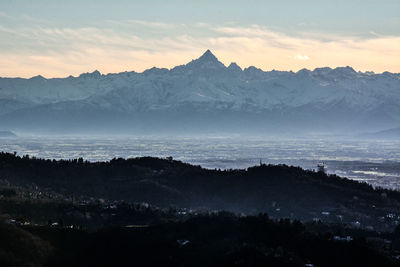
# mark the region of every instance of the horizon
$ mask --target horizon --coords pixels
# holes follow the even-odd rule
[[[305,68],[310,70],[320,67],[334,67],[349,66],[358,71],[389,72],[400,73],[400,12],[400,2],[389,0],[379,2],[358,0],[327,2],[309,1],[302,3],[287,0],[277,3],[273,1],[206,1],[196,2],[176,0],[166,2],[154,0],[146,2],[121,0],[112,2],[102,1],[51,1],[5,0],[0,3],[0,76],[26,78],[41,75],[49,78],[74,76],[96,69],[103,73],[116,73],[127,71],[141,72],[152,67],[167,68],[184,64],[210,48],[224,64],[234,61],[243,68],[254,66],[263,70],[297,71]]]
[[[334,67],[326,66],[315,67],[314,69],[303,68],[296,71],[290,70],[283,70],[275,69],[267,70],[251,65],[244,67],[241,66],[234,61],[230,61],[229,63],[223,62],[208,48],[202,55],[197,58],[192,59],[185,63],[167,68],[155,66],[150,67],[141,71],[132,70],[128,70],[116,72],[103,73],[97,69],[90,71],[83,72],[79,74],[75,75],[69,74],[71,75],[56,77],[47,77],[41,74],[33,76],[27,77],[22,77],[18,76],[12,77],[0,76],[0,78],[7,78],[14,79],[12,78],[31,79],[37,77],[41,77],[45,79],[62,79],[71,77],[76,78],[82,75],[87,74],[92,74],[97,72],[104,76],[108,75],[117,74],[128,72],[133,72],[139,74],[143,73],[154,68],[159,69],[166,69],[169,71],[179,66],[185,66],[191,62],[199,59],[208,52],[215,56],[218,61],[223,64],[225,68],[228,68],[230,64],[235,64],[240,67],[242,72],[251,67],[255,67],[260,70],[264,72],[278,71],[279,72],[290,72],[297,73],[301,71],[306,70],[312,72],[318,69],[328,68],[332,70],[340,68],[347,68],[349,67],[358,73],[364,73],[381,74],[387,72],[393,74],[400,74],[400,72],[392,72],[388,71],[376,72],[369,70],[364,71],[355,69],[351,66],[348,65],[344,66],[338,66]]]

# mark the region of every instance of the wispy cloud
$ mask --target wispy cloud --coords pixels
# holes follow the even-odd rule
[[[142,26],[151,28],[162,29],[169,29],[177,27],[177,25],[176,24],[160,22],[147,21],[141,20],[124,20],[120,21],[114,20],[106,20],[106,23],[115,25],[128,27],[137,26]]]
[[[309,56],[305,55],[296,55],[295,58],[299,60],[309,60],[310,59]]]
[[[265,69],[298,70],[302,68],[312,69],[316,67],[327,66],[333,67],[351,65],[358,70],[372,70],[378,72],[385,71],[400,72],[400,37],[372,34],[368,39],[357,36],[340,36],[305,32],[292,35],[258,25],[252,25],[245,27],[233,24],[225,25],[212,25],[201,22],[191,25],[135,20],[113,21],[108,20],[100,25],[92,25],[84,27],[56,27],[46,24],[38,24],[9,27],[0,24],[0,76],[19,76],[28,77],[39,74],[49,77],[73,75],[97,69],[104,73],[132,70],[142,71],[153,66],[170,67],[185,63],[198,56],[207,49],[212,49],[222,62],[228,64],[233,60],[243,67],[252,65]]]

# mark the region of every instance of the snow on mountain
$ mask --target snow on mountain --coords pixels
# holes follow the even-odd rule
[[[187,64],[168,69],[153,68],[140,73],[131,72],[103,75],[97,71],[63,79],[48,79],[38,76],[29,79],[13,78],[0,78],[0,102],[15,101],[22,103],[19,108],[0,106],[0,120],[7,121],[7,117],[17,120],[24,110],[32,109],[31,113],[39,116],[44,109],[63,110],[74,107],[79,110],[90,107],[91,113],[95,114],[95,110],[119,114],[156,113],[178,113],[180,117],[193,113],[210,113],[216,117],[235,112],[240,115],[244,113],[264,115],[271,120],[287,120],[289,124],[298,119],[323,121],[325,116],[336,124],[349,120],[348,124],[355,122],[360,126],[369,119],[379,127],[397,127],[400,122],[400,74],[385,73],[379,74],[357,72],[349,66],[336,68],[318,68],[312,71],[304,69],[297,72],[275,71],[265,72],[252,66],[243,70],[235,63],[231,63],[227,68],[208,49],[200,58],[193,60]]]
[[[0,99],[13,99],[25,102],[37,104],[55,103],[60,101],[71,100],[82,100],[94,94],[101,94],[109,91],[116,87],[126,84],[128,84],[135,79],[136,73],[121,73],[117,75],[110,74],[108,75],[102,75],[97,71],[93,71],[95,72],[82,74],[78,77],[74,77],[46,79],[41,76],[36,76],[29,79],[15,78],[0,78]]]
[[[400,83],[399,77],[397,76],[387,78],[376,75],[372,78],[368,75],[356,72],[350,67],[332,69],[324,68],[306,72],[302,71],[297,73],[289,72],[264,72],[253,67],[248,68],[242,71],[239,66],[232,64],[227,68],[208,50],[203,56],[185,65],[174,68],[170,71],[166,70],[152,69],[146,72],[136,82],[124,87],[115,89],[105,94],[97,94],[89,98],[91,101],[103,103],[113,101],[124,101],[123,108],[132,110],[144,106],[150,109],[167,108],[185,103],[206,103],[212,107],[227,106],[235,110],[246,108],[257,110],[271,109],[277,106],[297,107],[311,103],[325,104],[340,101],[345,101],[351,106],[361,108],[369,108],[396,99],[400,104],[400,93],[397,89]]]

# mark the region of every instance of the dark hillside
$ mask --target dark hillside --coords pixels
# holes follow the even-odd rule
[[[245,170],[210,170],[169,159],[150,158],[114,159],[108,162],[91,163],[81,159],[56,161],[17,156],[7,153],[0,153],[0,178],[13,185],[22,186],[29,185],[44,189],[48,188],[66,197],[75,198],[82,196],[96,199],[121,200],[129,202],[145,202],[161,207],[168,207],[172,206],[190,209],[227,210],[239,213],[253,214],[265,212],[276,218],[287,217],[305,220],[319,219],[336,222],[359,223],[364,226],[385,227],[395,227],[380,217],[386,218],[387,214],[400,214],[400,193],[396,191],[376,189],[369,185],[333,175],[304,170],[298,167],[282,165],[264,165],[252,167]]]

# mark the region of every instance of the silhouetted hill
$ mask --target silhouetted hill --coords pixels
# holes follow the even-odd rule
[[[0,265],[5,267],[10,266],[16,267],[39,266],[46,264],[55,251],[53,246],[48,242],[20,228],[5,223],[0,220]]]
[[[3,137],[16,137],[16,136],[13,132],[9,131],[0,131],[0,138]]]
[[[341,228],[325,226],[328,230],[324,233],[314,230],[318,225],[308,228],[298,221],[283,220],[273,221],[265,213],[256,216],[240,217],[224,212],[211,215],[196,216],[187,220],[167,223],[146,227],[132,227],[103,229],[97,232],[87,232],[79,230],[44,227],[23,227],[28,231],[51,243],[56,249],[54,256],[47,262],[47,266],[311,266],[305,264],[315,264],[312,266],[395,266],[399,262],[391,256],[394,251],[376,245],[384,244],[385,237],[395,241],[399,238],[394,234],[381,234],[363,231],[341,229],[342,234],[352,235],[348,241],[335,240],[334,235]]]
[[[371,133],[365,133],[360,135],[361,138],[381,139],[386,139],[399,140],[400,138],[400,128],[391,128],[393,129],[389,129],[377,132]]]
[[[132,202],[145,202],[161,207],[175,206],[181,208],[207,210],[226,210],[238,213],[252,214],[266,211],[272,217],[287,217],[305,220],[317,219],[361,224],[362,226],[393,227],[387,222],[378,219],[390,213],[400,213],[400,192],[375,188],[369,185],[333,175],[328,175],[285,165],[264,165],[252,167],[245,170],[211,170],[172,160],[146,157],[130,159],[114,159],[108,162],[88,162],[81,159],[55,161],[16,156],[8,153],[0,153],[0,177],[15,185],[22,186],[29,184],[43,188],[49,188],[67,197],[80,196]]]

